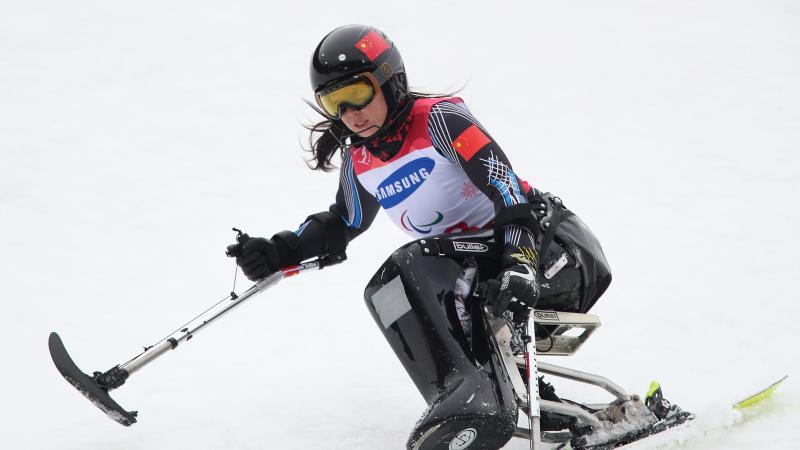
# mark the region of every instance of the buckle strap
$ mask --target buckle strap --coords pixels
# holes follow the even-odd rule
[[[503,249],[495,243],[485,239],[465,238],[461,239],[457,238],[441,238],[436,237],[417,240],[418,245],[422,248],[423,254],[427,256],[471,257],[478,258],[499,258]]]

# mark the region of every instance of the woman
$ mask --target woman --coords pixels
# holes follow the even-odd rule
[[[330,170],[332,157],[341,150],[340,185],[331,209],[309,216],[296,231],[281,231],[270,239],[254,238],[243,244],[237,262],[250,280],[263,278],[278,269],[312,257],[344,251],[348,243],[368,228],[380,208],[384,210],[394,222],[416,240],[397,250],[371,280],[364,294],[370,311],[429,406],[412,433],[407,447],[417,449],[455,448],[456,437],[461,448],[500,448],[513,436],[518,408],[496,356],[488,351],[482,320],[471,320],[482,312],[473,292],[478,282],[486,286],[485,300],[494,316],[523,321],[535,304],[538,308],[587,312],[611,281],[601,248],[589,230],[553,196],[537,191],[514,172],[505,154],[459,98],[425,96],[409,90],[401,54],[385,34],[370,26],[351,25],[337,28],[322,39],[312,57],[310,72],[318,110],[326,119],[310,129],[314,169]],[[558,429],[571,425],[562,417],[543,417],[543,428]],[[540,382],[541,397],[558,400],[549,385]]]

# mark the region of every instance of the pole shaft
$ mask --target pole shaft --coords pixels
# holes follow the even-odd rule
[[[242,303],[249,298],[275,284],[284,278],[290,275],[283,271],[278,271],[261,280],[237,297],[222,301],[211,308],[162,341],[148,348],[142,353],[126,363],[119,366],[130,375],[169,351],[177,347],[179,343],[191,339],[195,333],[236,306]],[[292,275],[301,271],[319,267],[308,262],[307,266],[301,265],[291,273]]]
[[[171,343],[168,341],[162,341],[162,342],[152,347],[133,360],[126,364],[120,366],[120,368],[126,370],[130,376],[139,369],[173,348]]]

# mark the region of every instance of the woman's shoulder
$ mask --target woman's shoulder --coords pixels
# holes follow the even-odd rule
[[[459,97],[452,97],[445,96],[441,97],[424,97],[416,98],[414,104],[414,112],[430,111],[435,105],[463,105],[464,101]]]

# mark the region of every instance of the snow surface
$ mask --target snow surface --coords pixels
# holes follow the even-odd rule
[[[381,215],[371,230],[352,244],[346,265],[285,281],[133,376],[113,397],[123,406],[140,411],[140,423],[126,429],[108,419],[62,379],[48,357],[48,332],[58,330],[77,364],[86,371],[105,370],[128,359],[228,293],[234,266],[222,253],[236,225],[257,236],[291,228],[332,201],[338,176],[306,170],[299,144],[307,138],[300,124],[314,118],[300,100],[308,97],[307,64],[315,44],[331,27],[352,22],[374,23],[391,35],[403,53],[413,86],[440,93],[463,86],[467,104],[507,152],[518,173],[537,186],[558,193],[599,235],[614,272],[614,283],[595,309],[604,326],[568,365],[607,376],[629,390],[643,394],[652,378],[661,380],[667,397],[700,416],[690,429],[675,430],[637,448],[796,448],[800,437],[800,368],[797,331],[798,179],[800,159],[800,6],[796,0],[639,0],[544,2],[338,2],[82,1],[73,2],[9,0],[0,5],[0,219],[3,360],[0,447],[7,449],[399,449],[425,406],[363,305],[362,288],[386,256],[408,239]],[[741,417],[726,405],[788,373],[791,377],[757,417]],[[606,399],[573,383],[555,383],[562,397]],[[506,448],[527,448],[520,440]]]

